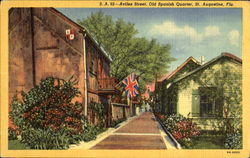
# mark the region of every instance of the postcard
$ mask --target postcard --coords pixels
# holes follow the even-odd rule
[[[81,1],[1,1],[1,140],[0,157],[144,157],[235,157],[244,158],[250,156],[249,119],[249,105],[250,57],[249,53],[250,32],[249,34],[250,5],[248,1],[121,1],[114,0]]]

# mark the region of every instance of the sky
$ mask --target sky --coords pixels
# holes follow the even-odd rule
[[[106,14],[112,16],[115,21],[118,18],[123,18],[125,21],[134,23],[135,27],[138,31],[137,37],[145,37],[149,40],[153,38],[162,44],[170,44],[172,47],[170,51],[172,57],[177,59],[169,65],[172,67],[168,70],[170,71],[175,69],[189,57],[191,56],[200,61],[201,56],[204,56],[206,62],[219,55],[223,52],[229,52],[241,58],[242,38],[242,10],[239,8],[55,8],[75,22],[79,19],[87,18],[90,14],[101,10]]]

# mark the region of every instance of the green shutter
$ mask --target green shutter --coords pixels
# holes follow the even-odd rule
[[[191,110],[192,115],[190,116],[194,117],[198,117],[200,112],[200,101],[199,90],[197,89],[198,90],[193,90],[192,93],[192,112]]]

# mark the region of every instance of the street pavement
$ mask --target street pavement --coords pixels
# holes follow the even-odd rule
[[[92,147],[91,149],[167,149],[167,146],[173,148],[173,146],[166,137],[166,135],[162,130],[159,124],[156,120],[154,116],[151,112],[146,112],[132,120],[122,127],[120,128]]]

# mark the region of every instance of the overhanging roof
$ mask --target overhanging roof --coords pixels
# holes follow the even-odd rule
[[[187,59],[187,60],[178,67],[177,66],[177,70],[176,68],[175,70],[164,75],[163,74],[163,78],[162,76],[161,78],[157,80],[157,82],[161,82],[165,80],[169,79],[182,69],[182,68],[190,62],[192,61],[193,62],[197,64],[197,65],[201,65],[200,64],[196,59],[191,56]]]
[[[241,59],[238,57],[230,53],[226,52],[222,53],[220,53],[222,54],[214,58],[208,62],[203,65],[202,65],[194,70],[181,77],[174,80],[173,83],[174,83],[178,82],[187,77],[205,68],[215,62],[224,57],[230,58],[231,59],[241,64],[242,64],[242,59]]]

